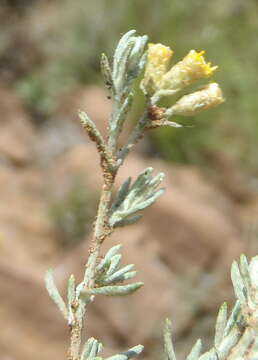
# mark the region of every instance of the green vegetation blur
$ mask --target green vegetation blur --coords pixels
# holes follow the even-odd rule
[[[160,42],[171,47],[175,51],[173,62],[179,61],[191,49],[206,50],[206,59],[219,67],[211,80],[219,83],[226,99],[226,103],[216,109],[188,118],[175,118],[176,122],[187,125],[181,129],[164,128],[150,135],[153,151],[166,159],[179,162],[200,164],[209,162],[215,156],[224,157],[258,173],[258,164],[256,157],[258,142],[258,122],[257,118],[258,108],[258,83],[257,79],[258,57],[258,2],[254,0],[218,0],[214,1],[200,0],[127,0],[96,0],[92,1],[78,0],[55,1],[51,15],[48,19],[49,25],[48,39],[42,45],[45,56],[45,62],[17,82],[17,90],[31,107],[40,112],[51,113],[64,94],[80,84],[96,83],[102,86],[99,72],[99,55],[104,51],[110,58],[120,35],[133,27],[140,34],[148,34],[151,42]],[[135,116],[140,116],[143,104],[142,97],[135,105]]]

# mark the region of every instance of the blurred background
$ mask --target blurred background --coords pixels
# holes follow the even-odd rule
[[[118,40],[123,33],[133,28],[140,34],[148,34],[151,42],[161,42],[175,50],[174,61],[180,60],[191,49],[206,50],[206,59],[219,66],[213,80],[220,83],[227,101],[222,106],[191,118],[174,120],[187,125],[181,129],[164,129],[149,133],[131,156],[119,175],[118,186],[128,175],[135,176],[147,166],[166,173],[166,195],[154,206],[147,210],[141,223],[131,227],[129,231],[120,230],[104,245],[103,252],[113,244],[124,243],[124,264],[135,263],[138,271],[138,279],[145,281],[145,287],[136,294],[124,299],[99,298],[89,311],[86,337],[93,336],[104,342],[107,355],[141,343],[146,346],[145,359],[160,358],[162,323],[166,316],[173,321],[175,346],[182,359],[198,337],[202,337],[207,347],[212,343],[214,324],[219,305],[225,300],[232,304],[234,299],[229,274],[231,261],[244,251],[249,257],[257,254],[258,176],[257,150],[258,142],[257,102],[258,31],[258,0],[163,0],[159,1],[149,0],[93,0],[0,0],[0,192],[0,315],[2,322],[0,333],[1,360],[64,359],[70,333],[45,291],[43,278],[46,269],[53,266],[59,287],[64,290],[68,275],[72,273],[81,278],[99,194],[101,179],[96,151],[79,125],[77,114],[78,109],[87,111],[104,134],[111,105],[100,76],[99,57],[103,50],[110,58]],[[134,89],[138,95],[123,139],[142,112],[144,99],[136,84]]]

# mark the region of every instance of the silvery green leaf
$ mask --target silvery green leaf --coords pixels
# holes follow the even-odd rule
[[[231,272],[231,277],[235,293],[236,298],[239,299],[240,302],[243,306],[246,302],[246,289],[244,285],[243,280],[240,273],[238,265],[236,261],[234,261],[232,265]]]
[[[115,255],[111,258],[111,260],[110,265],[107,271],[106,272],[106,276],[108,276],[112,274],[117,270],[119,266],[121,261],[121,256],[122,258],[121,254],[117,254]]]
[[[63,315],[66,320],[68,316],[67,312],[67,309],[65,304],[55,284],[53,276],[53,270],[51,269],[47,271],[45,278],[46,287],[48,292],[50,296],[56,304]]]
[[[98,347],[98,341],[95,339],[92,344],[91,348],[89,352],[89,354],[87,358],[88,360],[93,359],[95,359],[93,358],[97,355]]]
[[[164,173],[160,173],[158,174],[149,181],[148,188],[152,189],[150,190],[155,190],[157,187],[163,180],[165,176],[165,174]]]
[[[106,360],[127,360],[135,357],[139,355],[143,351],[144,347],[142,345],[138,345],[130,349],[126,352],[119,354],[106,358]]]
[[[241,305],[239,301],[240,300],[237,300],[229,318],[227,322],[227,324],[224,332],[226,336],[237,323],[238,320],[241,315]]]
[[[241,335],[241,332],[238,327],[236,323],[235,325],[228,334],[228,335],[224,337],[219,346],[218,346],[216,350],[217,350],[219,357],[219,359],[224,360],[226,360],[233,347],[237,344]],[[202,357],[201,360],[203,360]]]
[[[243,253],[240,257],[240,269],[242,276],[245,287],[247,291],[247,293],[248,295],[252,287],[250,278],[249,269],[249,265],[246,257]]]
[[[116,94],[120,99],[124,96],[125,93],[128,93],[128,70],[127,68],[129,60],[130,54],[136,40],[136,37],[131,37],[128,41],[128,42],[121,55],[120,59],[117,63],[117,73],[113,72],[113,83],[115,88]]]
[[[149,198],[142,202],[136,204],[135,207],[133,207],[126,212],[126,216],[128,216],[132,214],[133,213],[137,212],[146,208],[150,206],[164,193],[165,189],[160,189],[151,195]]]
[[[122,245],[120,244],[118,244],[109,249],[109,250],[106,254],[104,258],[99,264],[96,269],[98,271],[103,271],[101,270],[105,269],[110,266],[110,262],[112,257],[118,253],[122,247]]]
[[[89,360],[93,360],[102,349],[103,349],[103,345],[96,340],[94,341],[96,342],[94,342],[90,351],[90,353],[88,357]]]
[[[168,360],[176,360],[176,358],[173,345],[172,342],[172,327],[171,323],[169,319],[166,319],[165,323],[164,332],[164,347],[166,358]]]
[[[134,214],[141,210],[142,210],[151,205],[164,193],[164,189],[156,190],[164,177],[164,173],[160,173],[156,176],[152,177],[153,168],[149,167],[139,174],[137,178],[130,188],[126,188],[127,193],[124,199],[116,209],[114,209],[109,219],[109,222],[112,227],[116,226],[120,226],[130,224],[138,220],[140,217],[133,217]]]
[[[116,78],[118,71],[118,65],[121,60],[122,57],[124,52],[128,45],[128,43],[130,39],[136,32],[136,30],[130,30],[125,34],[123,35],[118,44],[114,54],[113,71],[113,78]]]
[[[151,179],[151,175],[153,171],[153,169],[152,167],[148,167],[150,168],[146,168],[143,172],[140,173],[134,183],[132,184],[129,195],[129,199],[134,198],[136,193],[141,191],[144,187]]]
[[[139,62],[139,72],[140,72],[144,69],[147,62],[147,51],[145,51],[145,52],[142,56]]]
[[[142,217],[142,215],[136,215],[126,218],[122,219],[124,220],[119,220],[119,218],[116,219],[114,216],[113,221],[112,223],[114,227],[121,227],[134,224],[139,221]],[[114,225],[113,223],[114,221]]]
[[[129,191],[130,188],[131,178],[130,176],[121,186],[118,191],[116,196],[111,207],[111,213],[113,213],[115,209],[117,209],[121,204],[124,200]]]
[[[126,295],[131,294],[143,286],[143,282],[138,282],[133,284],[125,285],[104,286],[98,288],[88,289],[81,292],[80,297],[83,301],[85,296],[92,295],[96,295],[101,294],[99,295],[116,296],[122,296]]]
[[[215,329],[215,338],[214,343],[216,348],[218,347],[222,340],[224,336],[224,333],[227,321],[227,304],[225,301],[220,308],[217,318]]]
[[[74,320],[74,317],[72,309],[72,304],[76,298],[76,294],[75,281],[74,275],[71,275],[69,279],[68,280],[67,292],[68,310],[68,324],[71,326]]]
[[[242,360],[247,359],[254,360],[258,358],[258,355],[251,351],[250,347],[253,343],[255,339],[256,337],[257,339],[257,331],[256,334],[252,328],[246,328],[243,334],[236,345],[233,347],[227,360]],[[248,356],[250,353],[250,357]]]
[[[117,98],[121,100],[125,96],[130,92],[133,80],[138,76],[143,67],[143,62],[142,58],[144,51],[145,46],[148,39],[147,35],[141,36],[132,36],[136,33],[134,30],[125,34],[120,40],[114,55],[114,60],[112,77],[116,92]]]
[[[80,360],[91,360],[95,359],[99,352],[102,350],[103,346],[102,344],[92,337],[93,338],[88,339],[83,348]]]
[[[133,269],[134,265],[133,263],[122,268],[115,272],[111,275],[104,278],[104,283],[109,283],[121,281],[121,279],[123,279],[124,274],[125,274],[131,270]]]
[[[156,193],[155,191],[160,184],[164,178],[166,176],[162,173],[159,173],[156,177],[149,181],[148,186],[145,187],[141,193],[141,197],[139,197],[139,202],[142,200],[140,200],[141,198],[146,199],[150,198]]]
[[[216,352],[215,349],[212,349],[208,352],[207,352],[201,356],[200,356],[199,360],[218,360],[218,357]]]
[[[73,301],[74,301],[76,296],[75,289],[75,278],[73,274],[72,274],[69,279],[68,282],[67,292],[67,296],[68,304],[71,305]]]
[[[136,40],[130,56],[130,60],[128,68],[129,76],[133,79],[137,77],[142,69],[142,57],[144,50],[145,47],[148,40],[148,36],[144,35],[145,36],[138,36]]]
[[[82,360],[86,360],[88,357],[92,348],[93,344],[95,343],[96,339],[95,339],[92,337],[88,339],[85,344],[82,350],[81,359]]]
[[[115,118],[115,121],[112,121],[110,127],[111,125],[111,129],[117,131],[118,134],[122,133],[121,132],[128,113],[130,111],[133,101],[133,93],[129,93],[127,97],[125,99]]]
[[[107,57],[104,53],[102,53],[100,62],[102,75],[104,79],[105,83],[107,87],[111,87],[112,85],[112,75],[110,65],[109,66],[109,61]]]
[[[130,271],[132,272],[128,272],[124,274],[121,278],[121,281],[125,281],[130,279],[134,277],[137,273],[137,271]]]
[[[144,189],[139,189],[139,191],[134,193],[134,195],[135,197],[139,195],[141,195],[134,201],[141,201],[141,199],[146,199],[154,194],[154,192],[163,180],[165,176],[164,173],[159,173],[159,174],[152,178],[150,177],[143,188]]]
[[[256,293],[256,298],[258,301],[258,256],[255,256],[251,261],[249,267],[249,271],[251,284],[254,289],[255,289]]]
[[[178,128],[182,128],[183,126],[183,125],[176,122],[170,121],[166,121],[166,120],[162,122],[162,126],[168,126]]]
[[[190,353],[187,357],[186,360],[198,360],[201,353],[202,348],[202,344],[200,339],[199,338],[193,347]]]
[[[128,209],[135,200],[137,200],[141,199],[141,196],[136,196],[141,194],[146,186],[147,186],[151,179],[151,175],[154,169],[150,167],[146,169],[141,173],[139,175],[135,181],[132,185],[129,192],[121,206],[122,209]]]
[[[80,293],[83,289],[85,286],[84,282],[82,282],[78,284],[76,288],[76,296],[78,299],[78,297]]]

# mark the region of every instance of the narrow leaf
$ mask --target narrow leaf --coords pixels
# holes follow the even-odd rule
[[[120,219],[116,221],[116,217],[114,216],[111,220],[111,225],[115,227],[123,227],[128,225],[132,225],[139,221],[142,217],[142,215],[136,215],[134,216],[128,217],[124,219],[120,220]]]
[[[82,300],[89,295],[96,295],[101,294],[99,295],[116,296],[123,296],[128,295],[133,293],[141,287],[143,286],[143,282],[138,282],[132,284],[126,285],[122,285],[106,286],[97,288],[89,289],[86,290],[81,292],[80,297]]]
[[[252,287],[256,290],[256,293],[258,293],[258,256],[254,256],[256,257],[253,257],[250,263],[249,268],[250,278]],[[257,301],[258,303],[258,295],[256,295]]]
[[[137,356],[141,354],[144,348],[144,346],[142,345],[138,345],[131,348],[124,353],[127,357],[127,359],[129,359]]]
[[[102,75],[104,79],[105,83],[107,87],[111,87],[112,85],[112,76],[110,67],[108,58],[107,57],[104,53],[102,53],[100,63]]]
[[[89,359],[89,358],[95,351],[95,356],[97,355],[96,351],[98,350],[98,341],[92,337],[88,339],[83,348],[82,353],[80,359],[81,360],[85,360]]]
[[[136,212],[143,210],[148,207],[152,205],[152,204],[156,202],[156,201],[160,196],[164,194],[165,190],[163,187],[155,192],[147,199],[139,203],[138,203],[133,207],[129,209],[126,215],[127,216],[128,216]]]
[[[251,290],[252,287],[250,278],[249,269],[249,265],[246,257],[243,253],[240,257],[240,269],[243,279],[243,281],[247,291],[247,296]]]
[[[217,360],[221,358],[218,358],[215,348],[214,350],[214,348],[204,354],[198,359],[201,360]]]
[[[113,79],[116,78],[118,69],[118,64],[121,59],[123,53],[128,44],[129,39],[136,33],[136,30],[130,30],[125,34],[123,35],[118,44],[115,51],[114,55],[113,74]]]
[[[65,304],[55,284],[53,276],[53,270],[51,269],[47,271],[45,278],[46,287],[48,292],[50,296],[56,304],[63,315],[66,320],[68,316],[67,312],[67,309]]]
[[[219,359],[227,359],[227,357],[231,352],[234,347],[238,342],[240,337],[241,337],[241,332],[236,323],[235,325],[228,334],[228,335],[224,337],[222,341],[216,350],[217,350],[219,357]]]
[[[119,252],[122,247],[122,245],[120,244],[117,245],[112,247],[106,254],[104,258],[97,267],[96,269],[97,271],[101,271],[105,268],[110,265],[111,258]]]
[[[121,186],[119,189],[115,199],[112,205],[111,210],[111,214],[119,207],[124,200],[127,195],[129,191],[131,181],[131,177],[129,177]]]
[[[172,127],[179,128],[183,127],[183,125],[175,122],[169,121],[164,120],[166,121],[162,122],[162,126],[168,126]]]
[[[148,40],[148,36],[146,35],[142,36],[138,36],[135,43],[134,47],[132,50],[130,59],[129,70],[130,71],[134,74],[133,75],[137,76],[140,69],[139,68],[139,63],[141,59],[144,49]]]
[[[111,275],[117,270],[119,266],[121,261],[121,256],[122,258],[121,254],[118,254],[114,255],[111,259],[110,266],[107,271],[106,274],[107,276]]]
[[[147,62],[148,54],[147,56],[147,51],[145,51],[145,54],[144,52],[139,62],[139,66],[138,64],[139,69],[139,73],[144,69]],[[141,89],[141,84],[140,87]]]
[[[74,300],[76,295],[75,292],[75,278],[73,274],[72,274],[69,279],[68,282],[67,292],[67,296],[68,304],[71,305]]]
[[[126,352],[119,354],[106,358],[106,360],[127,360],[135,357],[139,355],[143,351],[144,347],[142,345],[138,345],[130,349]]]
[[[151,180],[151,175],[154,169],[152,167],[148,167],[143,171],[139,175],[133,184],[131,188],[131,190],[135,190],[140,189],[148,182]]]
[[[224,336],[224,333],[227,321],[227,304],[225,301],[220,308],[217,318],[215,329],[215,338],[214,343],[216,348],[218,347],[222,340]]]
[[[236,298],[239,299],[240,302],[243,306],[246,302],[246,289],[244,285],[243,280],[240,273],[238,265],[236,261],[234,261],[232,265],[231,272],[231,277],[235,293]]]
[[[67,290],[68,314],[68,324],[71,326],[73,324],[74,320],[74,316],[72,308],[72,304],[76,297],[76,293],[75,282],[74,274],[73,276],[72,274],[68,280]]]
[[[125,273],[121,278],[121,281],[124,281],[129,280],[136,276],[137,272],[138,271],[133,271]]]
[[[202,348],[202,344],[200,339],[198,339],[192,349],[190,353],[187,357],[186,360],[198,360],[201,353]]]
[[[252,352],[250,348],[252,344],[253,344],[257,337],[257,332],[256,332],[251,328],[247,327],[236,345],[232,349],[230,353],[229,359],[231,360],[235,359],[248,360],[256,360],[258,355],[257,353]]]
[[[239,301],[240,300],[237,300],[233,309],[227,322],[227,324],[224,333],[226,336],[230,332],[233,327],[237,325],[237,322],[241,314],[241,305]]]
[[[133,263],[122,268],[114,273],[110,276],[104,279],[105,282],[109,282],[109,283],[117,281],[121,281],[122,277],[123,279],[124,274],[128,272],[133,269],[134,265]]]
[[[95,357],[99,354],[97,353],[102,350],[103,346],[103,345],[96,340],[93,343],[91,348],[90,351],[88,358],[88,360],[92,360],[96,358]]]
[[[165,323],[164,332],[164,347],[166,358],[168,360],[176,360],[176,358],[173,345],[172,342],[172,325],[169,319],[166,319]]]
[[[131,108],[133,101],[133,93],[129,93],[124,102],[117,117],[116,121],[116,125],[118,133],[121,133],[122,129],[123,129],[123,125],[126,119],[127,115]]]
[[[126,46],[123,51],[120,58],[117,63],[117,70],[115,74],[113,71],[113,82],[116,94],[120,97],[120,101],[121,101],[121,97],[125,94],[127,94],[129,89],[127,85],[128,85],[128,69],[127,69],[129,58],[136,39],[135,37],[131,37],[126,45]]]

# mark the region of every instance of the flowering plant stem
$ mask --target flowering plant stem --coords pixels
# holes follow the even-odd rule
[[[90,248],[90,254],[86,265],[86,269],[84,279],[84,288],[94,288],[94,282],[96,266],[100,251],[101,245],[105,238],[109,235],[110,231],[107,220],[107,215],[109,208],[115,176],[112,174],[108,173],[105,177],[99,204],[96,221],[94,229],[94,235],[92,240],[92,244]],[[68,360],[79,360],[80,356],[81,337],[82,329],[83,322],[76,318],[71,327],[71,335],[70,348],[68,354]],[[84,310],[86,312],[86,305]]]
[[[149,167],[140,173],[131,185],[131,177],[125,180],[112,200],[112,195],[118,170],[131,150],[144,134],[145,130],[163,126],[181,127],[177,123],[171,122],[169,118],[176,113],[186,116],[217,105],[223,102],[222,94],[217,84],[210,84],[207,88],[184,97],[173,106],[169,108],[160,107],[158,103],[161,97],[172,95],[197,80],[211,75],[215,68],[206,63],[201,53],[193,51],[182,61],[168,71],[169,60],[173,53],[169,48],[159,44],[150,46],[149,52],[145,53],[145,47],[148,39],[146,35],[137,37],[132,29],[124,35],[119,42],[114,55],[111,69],[108,58],[102,53],[101,68],[103,76],[113,102],[112,112],[110,116],[107,141],[105,141],[95,124],[84,112],[79,112],[79,117],[89,137],[95,144],[99,154],[103,178],[103,184],[88,258],[82,282],[76,285],[74,275],[70,276],[67,287],[67,304],[63,299],[58,290],[54,280],[53,273],[50,269],[46,275],[46,286],[49,294],[67,321],[71,332],[68,360],[104,360],[104,358],[97,356],[104,346],[97,340],[91,337],[82,345],[82,330],[87,308],[96,295],[121,296],[132,294],[142,286],[142,282],[124,283],[133,278],[137,272],[133,270],[133,263],[120,268],[121,253],[121,245],[113,246],[99,262],[102,242],[113,232],[116,227],[133,224],[141,218],[139,212],[152,205],[165,192],[159,186],[165,176],[162,172],[152,177],[153,168]],[[133,83],[145,67],[145,74],[141,85],[146,101],[142,117],[135,125],[126,143],[119,150],[118,141],[134,98]],[[129,360],[137,356],[143,351],[143,345],[137,345],[124,352],[110,357],[105,360]],[[170,360],[175,358],[173,348],[170,342],[170,329],[168,325],[166,335],[166,352]],[[192,357],[187,360],[197,360]]]

